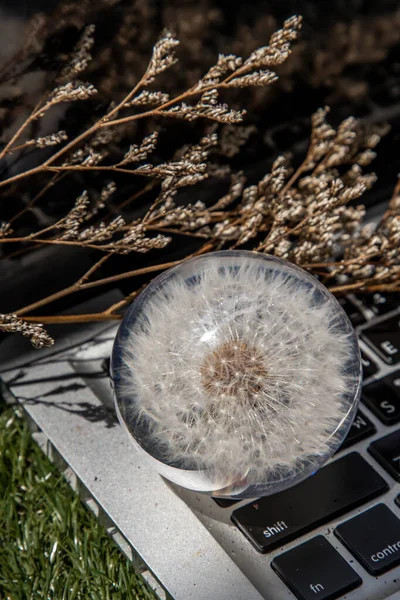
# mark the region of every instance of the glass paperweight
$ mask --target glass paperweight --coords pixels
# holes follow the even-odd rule
[[[321,467],[339,447],[348,432],[356,412],[361,388],[361,361],[356,335],[341,306],[319,281],[300,268],[277,258],[247,251],[221,251],[188,260],[156,277],[129,308],[118,331],[112,354],[112,373],[118,417],[135,444],[148,458],[161,475],[181,486],[220,497],[253,497],[278,492],[301,481]]]

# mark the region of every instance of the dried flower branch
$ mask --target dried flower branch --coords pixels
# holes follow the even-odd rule
[[[76,283],[15,312],[34,322],[39,318],[29,313],[58,299],[81,290],[168,268],[171,262],[94,280],[97,270],[111,254],[139,253],[165,248],[176,234],[204,240],[198,254],[225,247],[252,246],[260,251],[271,253],[296,263],[319,275],[338,294],[353,289],[399,289],[399,195],[398,190],[381,224],[373,230],[363,225],[364,208],[353,204],[375,182],[375,176],[365,171],[375,156],[374,148],[385,132],[382,127],[366,127],[350,117],[335,129],[327,121],[328,108],[321,109],[313,115],[310,145],[303,162],[294,170],[289,156],[278,157],[269,172],[257,183],[248,186],[243,173],[231,173],[223,157],[234,157],[254,131],[254,126],[238,125],[245,115],[242,109],[234,109],[220,101],[220,93],[238,87],[270,86],[276,79],[275,72],[288,58],[301,25],[301,18],[294,17],[286,21],[281,29],[272,35],[268,45],[251,52],[246,60],[233,54],[221,55],[203,77],[180,94],[143,90],[176,61],[175,51],[178,41],[166,31],[155,46],[149,65],[144,74],[118,103],[112,102],[74,137],[62,130],[24,141],[26,130],[55,106],[68,101],[78,106],[96,93],[94,85],[75,80],[89,64],[93,47],[93,27],[84,30],[57,82],[57,87],[39,102],[0,153],[0,159],[10,153],[61,144],[35,166],[2,179],[0,188],[13,188],[34,175],[45,185],[29,197],[18,213],[0,225],[0,244],[4,249],[9,244],[20,244],[20,251],[45,244],[78,246],[99,250],[102,254],[98,262]],[[136,122],[154,117],[173,117],[192,122],[202,118],[210,122],[212,128],[198,143],[183,147],[171,157],[160,154],[161,142],[154,153],[160,133],[146,128],[138,140]],[[19,232],[19,220],[65,177],[79,176],[79,185],[63,215],[28,234]],[[181,188],[203,181],[208,177],[231,179],[229,190],[207,202],[182,200]],[[147,184],[120,198],[122,187],[100,180],[104,173],[117,181],[117,177],[144,176],[150,180]],[[101,320],[119,317],[112,309],[86,318]],[[83,193],[81,177],[88,175],[88,182]],[[138,200],[133,216],[128,209]],[[99,178],[93,185],[91,177]]]

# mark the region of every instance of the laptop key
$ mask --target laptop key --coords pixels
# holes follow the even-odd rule
[[[322,468],[313,475],[297,485],[281,492],[261,499],[239,508],[232,513],[232,520],[244,534],[258,551],[264,553],[282,545],[385,492],[389,488],[386,482],[358,453],[352,452]]]
[[[339,451],[344,449],[376,433],[376,429],[372,422],[359,410],[356,415],[348,433],[344,441],[339,449]]]
[[[316,598],[320,600],[333,600],[361,585],[362,580],[358,575],[347,563],[344,559],[323,536],[318,536],[279,556],[272,561],[271,566],[299,600],[312,600]]]
[[[368,385],[363,388],[363,401],[370,409],[384,424],[388,425],[397,424],[400,420],[400,380],[399,373],[397,372],[378,381]]]
[[[392,477],[398,481],[400,481],[400,429],[372,443],[369,447],[369,451],[371,454]]]
[[[371,575],[379,575],[400,564],[400,521],[394,513],[384,504],[379,504],[369,510],[338,526],[334,533],[364,567]]]
[[[364,378],[370,377],[371,376],[375,374],[378,370],[378,368],[375,362],[371,359],[361,350],[361,359],[363,371],[363,374]]]
[[[361,332],[361,336],[364,341],[376,351],[387,364],[392,365],[396,364],[400,362],[400,315],[395,315],[375,324]]]

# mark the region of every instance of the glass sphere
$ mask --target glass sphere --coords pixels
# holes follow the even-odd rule
[[[184,487],[222,497],[252,497],[274,493],[298,483],[321,467],[336,451],[346,436],[356,413],[361,387],[361,361],[356,335],[350,322],[338,302],[317,279],[298,267],[271,256],[245,251],[221,251],[188,260],[156,277],[131,305],[120,326],[114,344],[111,363],[117,414],[133,441],[162,476]]]

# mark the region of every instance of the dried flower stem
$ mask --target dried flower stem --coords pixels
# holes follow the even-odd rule
[[[237,125],[222,126],[219,143],[214,128],[198,144],[179,150],[170,162],[142,164],[156,148],[158,130],[139,140],[133,140],[128,150],[103,164],[102,160],[113,155],[113,142],[119,140],[117,126],[151,117],[194,119],[201,118],[228,123],[238,122],[243,114],[219,102],[219,90],[271,84],[277,78],[271,69],[285,62],[300,25],[300,18],[295,17],[286,21],[282,29],[272,35],[269,45],[255,50],[246,60],[234,55],[221,55],[205,76],[185,91],[172,97],[162,91],[148,91],[147,86],[157,74],[175,63],[173,49],[177,42],[170,33],[165,33],[156,45],[145,73],[118,104],[114,104],[72,140],[66,141],[66,133],[61,131],[46,137],[25,141],[27,127],[55,104],[89,98],[95,91],[92,85],[77,81],[59,80],[58,86],[47,98],[43,97],[0,154],[0,159],[8,153],[67,142],[37,166],[0,182],[0,186],[12,185],[3,198],[19,190],[18,181],[33,175],[48,175],[48,181],[7,224],[0,221],[0,244],[21,243],[24,247],[4,257],[14,256],[45,245],[60,245],[94,249],[105,253],[81,278],[67,288],[20,309],[17,315],[24,315],[75,292],[162,270],[178,264],[187,258],[94,280],[97,271],[112,253],[144,252],[165,247],[172,235],[204,240],[204,244],[194,255],[227,247],[238,248],[254,239],[256,248],[291,261],[319,276],[337,294],[359,290],[399,290],[400,179],[382,222],[373,232],[363,224],[364,208],[348,204],[372,185],[373,175],[363,171],[376,154],[372,151],[382,134],[378,127],[370,132],[352,118],[345,120],[336,130],[326,122],[327,107],[313,114],[310,146],[302,163],[295,170],[287,156],[279,157],[261,181],[246,188],[244,173],[232,173],[218,158],[234,156],[252,131],[235,133]],[[147,183],[132,195],[117,202],[108,200],[115,189],[114,182],[104,182],[102,191],[97,190],[97,176],[63,217],[27,235],[10,226],[27,212],[51,189],[71,173],[117,173],[149,177]],[[228,192],[206,205],[201,202],[180,205],[179,188],[204,180],[207,176],[232,179]],[[137,295],[137,290],[101,313],[63,317],[28,317],[33,322],[81,322],[119,318],[118,312]],[[73,55],[67,66],[74,76],[82,71],[90,58],[93,27],[84,31],[78,46],[83,50]],[[122,218],[121,209],[159,187],[131,222]],[[27,332],[27,324],[17,322],[19,316],[6,316],[13,327]],[[208,163],[210,152],[217,157],[215,165]]]
[[[50,324],[68,324],[81,323],[105,321],[116,320],[120,320],[123,316],[104,311],[105,312],[68,315],[40,316],[24,316],[24,321],[35,323]]]

